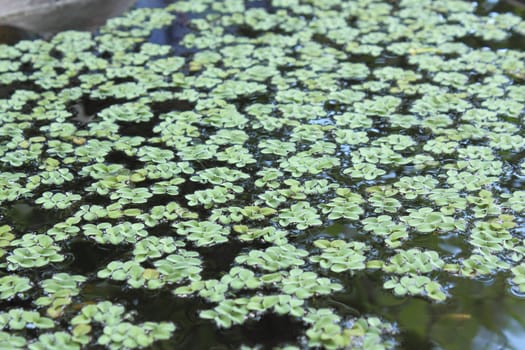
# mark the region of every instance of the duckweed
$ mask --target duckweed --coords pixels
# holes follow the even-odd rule
[[[359,289],[359,279],[368,278],[394,303],[412,299],[438,308],[454,298],[455,284],[506,275],[505,289],[525,294],[523,226],[524,192],[523,136],[525,52],[507,44],[525,34],[525,20],[511,13],[483,14],[473,3],[459,0],[346,1],[296,0],[241,1],[181,0],[161,8],[140,8],[108,21],[96,34],[67,31],[48,39],[0,46],[0,297],[5,304],[0,316],[0,348],[48,349],[182,347],[183,332],[197,324],[211,334],[245,334],[228,345],[283,348],[388,349],[404,346],[403,323],[343,301]],[[293,332],[262,340],[243,331],[271,322],[284,322]],[[161,30],[183,31],[167,45],[154,43]]]

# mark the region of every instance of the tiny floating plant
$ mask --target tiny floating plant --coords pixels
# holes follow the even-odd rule
[[[228,328],[228,347],[393,349],[403,344],[404,323],[377,317],[376,299],[367,295],[386,295],[389,302],[423,299],[426,306],[457,299],[456,282],[506,275],[505,287],[523,295],[525,288],[524,247],[521,226],[525,195],[520,182],[525,171],[523,130],[525,54],[519,47],[498,48],[525,32],[525,21],[517,15],[496,13],[484,17],[468,1],[401,1],[394,4],[378,0],[333,1],[301,0],[241,1],[181,0],[161,8],[137,8],[107,22],[96,34],[64,30],[48,40],[21,41],[14,45],[0,45],[0,299],[7,304],[0,314],[0,347],[12,349],[78,349],[88,347],[115,349],[186,346],[187,339],[202,347],[194,327],[216,335]],[[294,331],[263,340],[244,330],[266,326],[269,319]],[[368,315],[349,314],[345,298],[356,304],[365,277]],[[443,313],[441,319],[471,322],[477,312]],[[8,208],[31,205],[30,215]],[[162,33],[177,40],[158,45]]]

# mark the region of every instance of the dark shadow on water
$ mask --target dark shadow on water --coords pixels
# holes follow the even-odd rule
[[[198,319],[198,316],[191,324],[191,328],[185,328],[183,323],[180,330],[178,339],[174,339],[167,341],[158,342],[150,348],[152,349],[175,349],[194,350],[209,349],[220,350],[239,349],[242,345],[253,346],[260,346],[259,349],[270,349],[288,343],[295,343],[304,328],[304,324],[288,316],[281,316],[273,314],[266,314],[258,319],[248,320],[241,326],[234,326],[229,329],[218,329],[212,322]]]
[[[270,313],[264,315],[257,320],[250,320],[241,326],[236,326],[221,333],[227,338],[224,340],[232,342],[231,346],[237,348],[241,344],[253,346],[259,344],[264,344],[264,349],[270,349],[276,346],[297,341],[297,339],[303,331],[305,325],[301,322],[289,316],[283,316]],[[238,339],[238,344],[233,342]]]
[[[227,243],[207,248],[198,248],[199,254],[203,257],[204,263],[204,268],[201,273],[202,279],[219,279],[230,270],[235,258],[246,245],[239,241],[231,240]]]
[[[4,217],[6,222],[14,226],[15,230],[24,233],[31,231],[40,231],[48,228],[61,221],[65,217],[67,217],[63,211],[59,210],[46,210],[28,200],[20,200],[0,209],[0,216]]]
[[[122,151],[118,151],[114,150],[112,151],[106,155],[106,162],[110,163],[121,164],[125,166],[127,168],[131,170],[138,169],[143,167],[143,163],[135,157],[129,156],[125,153]]]
[[[110,262],[117,259],[122,260],[126,254],[132,250],[132,246],[118,245],[120,246],[108,245],[101,245],[93,241],[77,239],[68,245],[69,251],[72,256],[71,262],[68,267],[71,272],[69,273],[76,273],[86,275],[94,273],[103,268]]]
[[[154,102],[150,104],[153,111],[160,114],[164,113],[168,113],[174,111],[180,112],[185,111],[190,111],[195,108],[195,104],[196,103],[182,100],[178,100],[174,99],[176,100],[171,100],[159,102]]]
[[[152,130],[158,122],[157,118],[153,118],[152,121],[135,123],[136,122],[119,122],[119,130],[118,134],[122,136],[141,136],[147,139],[156,136],[156,133]]]

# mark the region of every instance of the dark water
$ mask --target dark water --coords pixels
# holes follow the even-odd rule
[[[5,25],[0,25],[0,44],[7,44],[11,45],[16,43],[22,40],[29,40],[38,38],[38,35],[34,33],[29,33],[31,32],[13,26]]]
[[[398,325],[400,332],[399,340],[400,348],[409,350],[430,349],[462,350],[467,349],[485,350],[525,349],[525,297],[514,293],[507,285],[508,273],[498,273],[486,279],[472,279],[456,277],[439,278],[445,285],[450,296],[445,303],[433,303],[425,299],[414,297],[400,298],[383,289],[383,276],[378,273],[361,273],[341,281],[345,287],[345,293],[338,293],[316,300],[316,306],[334,308],[341,316],[377,315]],[[108,281],[95,280],[85,284],[80,295],[84,301],[107,299],[120,302],[130,309],[137,310],[137,321],[173,321],[178,328],[173,339],[155,344],[151,349],[223,349],[236,348],[242,344],[249,345],[263,344],[267,348],[288,342],[295,342],[302,332],[304,324],[289,317],[267,315],[227,330],[217,329],[213,322],[199,318],[198,311],[209,306],[206,302],[197,298],[176,298],[169,292],[122,289],[120,284]],[[130,253],[129,247],[110,248],[82,240],[71,242],[70,247],[71,255],[67,272],[85,274],[96,272],[108,262]],[[2,210],[2,214],[20,229],[46,230],[65,215],[50,216],[48,211],[42,211],[22,202]],[[434,236],[430,235],[417,238],[411,245],[454,255],[468,250],[468,245],[463,238],[452,235]],[[177,44],[188,31],[186,24],[188,18],[181,14],[172,26],[154,32],[149,40],[155,43],[172,45],[178,55],[188,55],[192,52]],[[205,259],[205,273],[220,274],[242,247],[232,244],[216,247],[211,251],[200,251]],[[309,232],[303,239],[308,242],[321,237],[351,237],[358,240],[363,234],[350,225],[335,224],[323,230]],[[523,16],[525,8],[505,3],[481,1],[478,10],[479,14],[512,11]],[[513,37],[505,42],[497,43],[502,47],[525,49],[525,39]],[[163,7],[172,2],[164,0],[139,0],[136,7]],[[383,58],[374,62],[377,66],[393,64]],[[475,47],[477,42],[473,39],[468,44]],[[264,6],[266,2],[262,1],[257,6]]]
[[[452,350],[471,349],[493,350],[514,349],[518,350],[525,348],[525,305],[523,295],[515,294],[510,290],[506,279],[510,276],[506,273],[498,273],[486,279],[474,279],[448,276],[444,273],[439,279],[446,282],[445,286],[450,296],[444,303],[434,303],[422,298],[412,297],[400,298],[383,289],[382,285],[384,280],[381,273],[362,273],[343,281],[346,289],[345,293],[336,294],[322,302],[323,306],[335,308],[340,315],[372,314],[397,323],[401,332],[399,339],[402,349],[448,349]],[[437,251],[458,252],[468,248],[463,238],[429,236],[411,243],[412,245]],[[321,233],[322,236],[351,237],[358,240],[360,233],[345,225],[334,225]]]
[[[362,273],[343,281],[345,292],[336,294],[318,301],[318,305],[334,308],[338,314],[344,316],[375,315],[396,323],[400,329],[399,348],[409,350],[437,349],[450,350],[488,350],[525,349],[525,296],[513,293],[508,286],[509,273],[498,273],[486,279],[475,279],[456,277],[441,277],[440,281],[446,281],[447,292],[450,296],[445,303],[434,303],[422,298],[413,297],[401,298],[382,288],[383,278],[380,274]],[[182,326],[185,336],[174,343],[157,344],[154,349],[169,349],[173,346],[186,349],[225,349],[244,344],[253,344],[257,333],[259,341],[254,342],[269,347],[282,343],[284,339],[274,342],[276,336],[283,333],[290,334],[290,341],[294,341],[293,333],[298,332],[301,325],[290,320],[262,320],[225,331],[218,331],[210,323],[195,317],[195,309],[200,305],[174,300],[170,297],[170,301],[164,303],[145,298],[136,305],[149,315],[147,319],[171,319]],[[412,245],[450,254],[460,254],[470,249],[464,238],[451,235],[439,236],[425,236],[413,241]],[[155,43],[172,45],[181,56],[189,53],[177,43],[187,30],[181,22],[154,32],[150,40]],[[487,15],[494,12],[512,12],[525,18],[525,1],[521,7],[511,2],[479,1],[476,14]],[[359,239],[360,233],[350,225],[335,224],[321,232],[314,233],[303,239],[310,240],[327,236]],[[493,49],[504,48],[525,49],[525,38],[513,36],[506,40],[493,43]],[[163,7],[173,1],[167,0],[138,0],[137,7]],[[386,57],[368,61],[371,66],[396,65],[400,62],[390,62]],[[487,46],[487,42],[473,38],[466,43],[473,47]],[[178,309],[179,304],[183,305],[182,310]],[[218,254],[215,259],[222,259]],[[409,241],[405,246],[411,246]]]

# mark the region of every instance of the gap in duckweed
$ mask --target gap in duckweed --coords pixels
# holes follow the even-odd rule
[[[523,310],[522,295],[515,295],[506,288],[507,273],[499,273],[486,279],[450,278],[448,291],[451,295],[447,303],[435,304],[422,298],[396,298],[382,288],[383,275],[379,274],[359,274],[343,283],[347,286],[344,293],[337,293],[323,300],[319,305],[336,309],[338,314],[352,316],[363,314],[374,314],[396,323],[401,331],[400,338],[402,349],[415,349],[432,348],[436,346],[447,349],[459,349],[479,347],[519,349],[525,338],[523,331]]]
[[[117,151],[112,151],[107,154],[105,158],[105,162],[112,164],[120,164],[124,165],[127,169],[131,170],[140,169],[142,168],[144,164],[133,156],[127,155],[124,151],[116,150]],[[146,131],[147,134],[147,128]],[[126,135],[129,136],[131,135]]]
[[[268,314],[249,321],[240,326],[234,326],[231,330],[223,332],[224,341],[231,347],[238,347],[243,345],[254,346],[262,344],[269,348],[280,346],[284,344],[295,344],[299,336],[301,335],[305,325],[294,317],[272,314]]]
[[[81,240],[77,240],[71,242],[68,246],[68,250],[72,256],[68,268],[72,273],[85,275],[97,272],[113,260],[128,255],[132,249],[128,246],[115,248],[115,246],[97,244],[91,241]]]
[[[49,40],[23,41],[14,46],[0,46],[0,263],[1,347],[38,349],[51,348],[256,348],[449,349],[478,348],[488,343],[501,348],[519,349],[524,340],[525,251],[523,225],[525,194],[523,183],[525,67],[523,11],[501,3],[454,1],[294,0],[156,1],[139,1],[145,7],[108,22],[96,35],[66,31]]]
[[[40,206],[34,206],[26,201],[13,202],[8,208],[2,208],[1,214],[3,221],[12,225],[20,232],[29,231],[41,231],[58,222],[64,218],[64,214],[60,212],[51,212],[41,208]]]
[[[252,247],[237,241],[235,241],[211,247],[205,247],[198,249],[199,252],[203,259],[203,270],[201,273],[202,279],[219,279],[230,270],[233,265],[236,256],[245,248]],[[266,246],[260,244],[255,248],[266,248]]]

